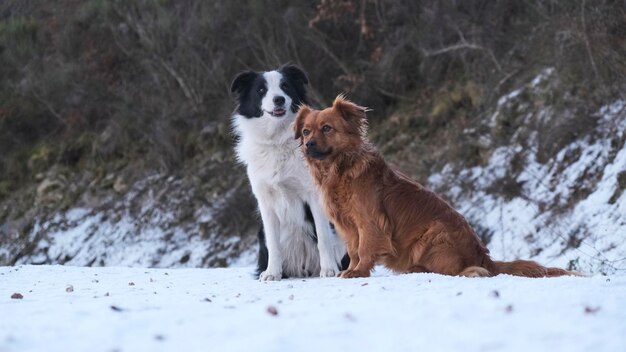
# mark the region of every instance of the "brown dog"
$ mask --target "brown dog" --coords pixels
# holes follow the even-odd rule
[[[332,107],[319,111],[311,109],[307,106],[301,107],[294,123],[295,137],[301,140],[301,146],[314,179],[323,196],[325,210],[346,241],[350,260],[349,268],[339,274],[342,278],[367,277],[375,264],[380,261],[395,272],[431,272],[449,275],[476,276],[491,276],[503,273],[520,276],[535,277],[574,275],[578,274],[557,268],[546,268],[532,261],[519,260],[511,262],[498,262],[491,259],[488,251],[463,216],[437,195],[398,171],[391,169],[367,138],[366,108],[354,104],[340,95],[335,100]]]

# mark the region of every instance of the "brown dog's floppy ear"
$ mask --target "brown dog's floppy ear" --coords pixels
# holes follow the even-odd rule
[[[332,106],[333,110],[337,111],[348,123],[348,124],[357,130],[353,132],[363,135],[366,133],[367,123],[366,112],[370,111],[368,108],[360,106],[346,99],[344,95],[340,93],[335,99]]]
[[[306,118],[311,111],[310,107],[306,105],[301,105],[294,121],[293,126],[295,134],[295,139],[299,139],[302,137],[301,133],[304,123],[305,118]]]

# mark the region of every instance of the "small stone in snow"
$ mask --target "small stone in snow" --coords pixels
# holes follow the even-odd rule
[[[204,298],[204,301],[207,302],[212,302],[212,300],[208,298]]]
[[[158,334],[154,336],[155,340],[160,341],[162,341],[166,338],[163,335],[159,334]]]
[[[123,309],[114,305],[112,305],[110,306],[111,310],[118,312],[122,312],[123,310]]]
[[[289,300],[293,300],[294,299],[294,295],[293,294],[288,297]]]
[[[11,295],[11,299],[23,299],[23,295],[19,293],[15,293]]]
[[[278,309],[277,311],[276,307],[270,305],[270,306],[267,307],[267,311],[270,315],[277,316],[278,314]]]
[[[131,286],[135,286],[135,283],[133,282],[129,282],[128,285]]]
[[[584,310],[585,314],[593,314],[597,313],[600,309],[601,308],[600,306],[594,307],[586,306]]]
[[[499,291],[495,290],[494,289],[491,293],[491,296],[495,298],[499,298],[500,296]]]
[[[68,285],[66,288],[66,292],[70,293],[74,291],[74,289],[72,285]]]
[[[508,313],[512,313],[513,311],[513,307],[512,305],[508,305],[507,307],[506,305],[505,312]]]
[[[456,293],[456,296],[461,296],[462,295],[462,291],[461,293],[460,291]]]
[[[107,292],[103,295],[106,297],[109,297],[110,296],[109,292]]]
[[[367,286],[368,285],[367,281],[366,283],[361,284],[361,286]]]

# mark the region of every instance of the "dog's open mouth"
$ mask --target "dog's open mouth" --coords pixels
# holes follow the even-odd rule
[[[283,117],[286,113],[287,112],[286,109],[280,107],[276,107],[278,108],[275,108],[271,111],[266,111],[266,112],[275,117]]]

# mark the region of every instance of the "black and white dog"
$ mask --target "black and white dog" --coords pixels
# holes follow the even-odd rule
[[[342,269],[342,260],[346,253],[344,243],[334,231],[324,213],[318,193],[293,135],[292,124],[300,104],[308,104],[306,96],[307,75],[295,65],[284,65],[276,70],[265,72],[246,71],[236,76],[231,87],[231,92],[236,94],[238,106],[232,116],[233,130],[239,138],[236,148],[237,158],[246,166],[253,193],[257,199],[263,225],[259,235],[260,244],[259,257],[259,277],[261,281],[279,280],[284,277],[320,276],[325,277],[334,276]],[[347,266],[345,258],[343,266]]]

